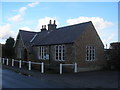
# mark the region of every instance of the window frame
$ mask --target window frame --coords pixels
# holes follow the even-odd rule
[[[38,59],[47,60],[49,60],[49,56],[48,57],[48,59],[46,59],[46,55],[48,55],[50,54],[47,54],[47,47],[45,46],[40,46],[38,50],[39,50],[38,53]]]
[[[96,47],[93,45],[88,45],[90,46],[86,46],[86,61],[95,61],[96,59]]]
[[[55,61],[65,61],[65,45],[55,45]],[[56,53],[56,51],[57,51],[57,52]]]

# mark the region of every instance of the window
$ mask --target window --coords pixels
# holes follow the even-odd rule
[[[48,59],[49,59],[49,55],[47,53],[47,47],[43,46],[40,46],[39,49],[39,57],[37,58],[41,59],[45,59],[43,60]]]
[[[86,49],[86,61],[94,61],[95,59],[95,46],[87,46]]]
[[[65,59],[65,49],[64,45],[56,45],[55,48],[55,60],[62,61],[66,60]]]

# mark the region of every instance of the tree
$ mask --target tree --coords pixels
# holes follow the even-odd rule
[[[14,38],[10,37],[6,40],[6,41],[5,45],[3,49],[4,51],[4,56],[8,58],[13,58],[14,56],[14,50],[13,46],[15,42]]]
[[[5,54],[5,44],[2,44],[2,56],[3,58],[6,57]]]

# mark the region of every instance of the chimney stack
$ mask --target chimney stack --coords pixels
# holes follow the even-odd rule
[[[53,25],[51,20],[50,19],[48,26],[48,30],[51,31],[56,30],[57,25],[56,24],[55,19]]]
[[[46,30],[46,25],[42,25],[42,27],[41,31],[46,31],[47,29]]]
[[[54,19],[54,23],[55,25],[55,21]]]
[[[51,24],[51,20],[50,19],[49,24]]]

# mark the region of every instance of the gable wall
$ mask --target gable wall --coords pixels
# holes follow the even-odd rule
[[[18,36],[15,48],[15,58],[18,59],[24,59],[24,48],[23,43],[20,36]],[[22,58],[19,58],[18,55],[18,50],[21,49],[22,53]]]
[[[78,64],[78,67],[94,67],[103,66],[104,64],[104,47],[102,43],[97,35],[97,33],[95,32],[96,31],[90,28],[87,28],[89,29],[82,33],[82,34],[77,41],[76,40],[74,47],[75,45],[76,53],[76,60]],[[95,52],[96,60],[94,61],[86,61],[86,46],[88,45],[94,45],[96,49]]]

